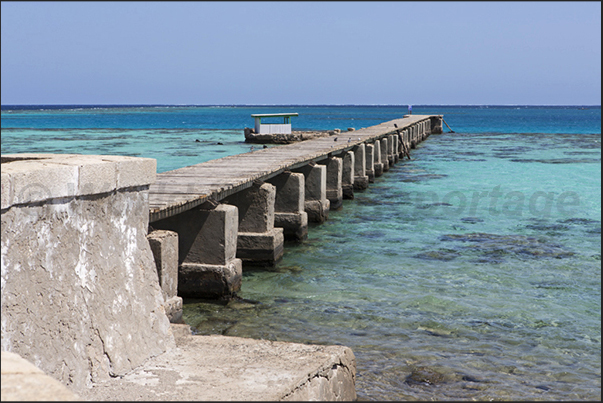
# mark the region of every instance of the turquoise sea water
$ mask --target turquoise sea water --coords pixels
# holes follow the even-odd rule
[[[382,176],[352,200],[345,200],[342,210],[330,212],[326,223],[311,226],[308,240],[300,245],[286,245],[283,261],[271,270],[246,270],[239,300],[224,304],[187,300],[184,319],[200,334],[216,334],[322,344],[340,344],[352,347],[357,359],[357,389],[360,400],[600,400],[601,391],[601,107],[443,106],[413,106],[414,114],[441,114],[456,133],[433,135]],[[199,107],[86,107],[18,109],[2,106],[2,153],[45,152],[134,155],[157,158],[160,172],[250,150],[244,142],[242,128],[253,124],[250,113],[297,112],[301,115],[293,121],[294,129],[362,128],[405,115],[406,107],[382,106]]]

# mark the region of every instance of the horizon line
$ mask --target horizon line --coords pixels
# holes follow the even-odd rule
[[[549,107],[560,106],[581,106],[600,107],[602,104],[173,104],[151,103],[132,103],[128,104],[116,103],[42,103],[20,104],[21,103],[11,104],[0,104],[1,107],[16,106],[180,106],[178,107],[187,106],[203,107],[216,106],[226,106],[230,107],[237,106],[402,106],[402,107],[410,105],[419,107],[430,106],[545,106]]]

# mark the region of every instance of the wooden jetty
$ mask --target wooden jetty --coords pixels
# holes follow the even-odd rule
[[[366,128],[342,132],[333,136],[304,141],[299,143],[264,149],[218,159],[158,174],[155,182],[151,185],[149,193],[150,223],[174,215],[195,207],[210,199],[219,200],[249,187],[256,180],[266,180],[286,171],[304,166],[313,161],[317,162],[332,156],[337,156],[363,143],[370,143],[396,133],[396,130],[409,132],[405,146],[412,147],[423,139],[418,137],[435,133],[434,126],[441,128],[442,117],[438,115],[408,115],[403,118],[390,121]],[[439,125],[433,125],[434,121],[440,121]]]
[[[243,265],[270,266],[276,264],[283,256],[285,239],[300,242],[307,238],[308,222],[324,223],[330,210],[341,208],[343,199],[354,199],[354,191],[366,189],[376,176],[380,176],[401,158],[410,157],[408,151],[432,133],[442,133],[442,115],[406,115],[402,118],[357,130],[351,129],[333,135],[226,157],[158,174],[154,183],[149,187],[150,236],[156,244],[154,252],[158,268],[165,264],[171,267],[170,271],[178,273],[178,295],[182,297],[203,298],[220,298],[240,290]],[[178,254],[178,261],[167,264],[162,256]],[[165,247],[173,252],[160,252]],[[168,242],[177,243],[168,248]]]

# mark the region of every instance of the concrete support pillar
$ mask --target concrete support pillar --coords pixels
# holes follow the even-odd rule
[[[410,127],[411,133],[411,139],[410,146],[412,149],[416,148],[417,143],[416,130],[416,126],[414,125]]]
[[[353,186],[354,190],[363,190],[368,187],[369,179],[366,173],[366,155],[365,144],[363,143],[354,147],[353,151],[355,156],[354,171],[354,182]]]
[[[303,174],[287,171],[266,181],[275,186],[276,190],[276,195],[274,209],[274,226],[282,228],[285,240],[300,242],[307,238],[308,230],[308,216],[305,210],[305,179]]]
[[[383,164],[381,161],[381,148],[380,141],[376,140],[374,144],[374,168],[375,176],[377,177],[382,175],[383,173]]]
[[[400,131],[398,135],[397,133],[397,148],[399,159],[403,159],[405,156],[403,145],[404,137],[404,131]]]
[[[389,134],[391,135],[387,135],[388,139],[387,154],[390,167],[394,165],[397,162],[394,158],[394,135]]]
[[[390,166],[389,162],[388,153],[388,144],[389,140],[387,136],[386,136],[380,139],[380,147],[381,161],[383,165],[383,170],[384,172],[388,171]]]
[[[354,183],[354,177],[355,155],[353,151],[346,151],[343,156],[342,187],[343,199],[354,199],[354,191],[353,187]]]
[[[326,191],[327,167],[316,163],[312,163],[300,168],[296,169],[295,172],[299,172],[303,174],[305,179],[305,210],[308,215],[308,220],[312,222],[323,223],[328,217],[328,212],[330,208],[330,202],[327,198]]]
[[[375,179],[374,158],[374,152],[375,148],[374,144],[365,144],[365,148],[366,168],[365,172],[368,177],[369,183],[374,183]]]
[[[201,207],[189,210],[177,215],[151,223],[154,229],[169,229],[178,233],[178,294],[183,297],[200,298],[217,298],[227,295],[231,295],[240,289],[242,277],[242,261],[236,258],[238,225],[238,207],[227,205],[213,205],[205,202]]]
[[[178,323],[182,321],[182,298],[178,296],[178,235],[175,231],[159,230],[154,230],[147,237],[154,257],[160,285],[165,302],[164,306],[166,314],[172,323]]]
[[[237,250],[236,255],[245,265],[264,266],[273,266],[282,258],[284,251],[284,239],[283,228],[274,227],[275,211],[276,187],[269,183],[260,182],[254,184],[250,187],[225,198],[221,202],[237,206],[239,211],[238,223]]]
[[[426,129],[427,138],[430,134],[431,136],[431,119],[429,119],[425,121]]]
[[[401,130],[400,150],[401,148],[401,158],[404,158],[405,155],[404,150],[406,146],[407,148],[407,130],[403,130],[402,132]]]
[[[434,116],[430,118],[431,133],[434,134],[441,134],[443,131],[443,116],[439,115],[441,116]]]
[[[343,162],[342,158],[335,157],[331,157],[326,160],[320,161],[319,163],[326,166],[327,170],[326,195],[330,203],[330,210],[335,210],[342,207],[343,199],[342,181],[343,173]]]
[[[396,164],[399,160],[400,152],[400,146],[399,137],[397,133],[393,135],[393,153],[394,161]]]

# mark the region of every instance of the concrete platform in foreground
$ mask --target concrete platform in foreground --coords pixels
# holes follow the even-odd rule
[[[1,401],[79,401],[81,399],[61,383],[43,372],[33,364],[14,353],[3,351],[1,353]]]
[[[97,384],[91,389],[81,392],[80,396],[87,400],[193,400],[201,401],[302,400],[355,400],[355,358],[351,349],[343,346],[327,346],[280,342],[223,336],[197,336],[183,334],[177,338],[177,348],[150,360],[144,365],[124,377]]]

